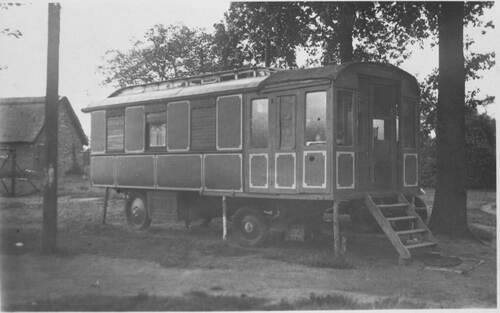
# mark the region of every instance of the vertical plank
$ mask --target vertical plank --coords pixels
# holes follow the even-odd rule
[[[227,205],[226,196],[222,196],[222,208],[223,212],[222,212],[223,230],[223,240],[227,240]]]
[[[333,211],[332,222],[333,226],[334,246],[334,254],[336,260],[342,256],[341,247],[341,242],[339,224],[339,205],[338,201],[334,201],[333,204]]]
[[[106,187],[105,189],[105,193],[104,202],[103,211],[102,224],[105,225],[106,223],[107,210],[108,206],[109,194],[109,187]]]
[[[48,34],[47,69],[46,97],[45,112],[45,120],[44,124],[47,143],[46,152],[47,157],[46,170],[46,180],[43,201],[42,249],[42,253],[54,253],[56,250],[57,228],[57,172],[58,130],[58,106],[59,98],[58,91],[59,69],[59,43],[60,21],[60,5],[57,3],[48,3]]]

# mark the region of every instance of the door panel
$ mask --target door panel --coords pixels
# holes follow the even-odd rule
[[[362,79],[360,82],[360,120],[359,118],[360,132],[359,143],[361,147],[358,159],[358,163],[360,188],[365,190],[376,189],[381,190],[394,188],[396,185],[396,170],[397,160],[396,153],[397,149],[396,136],[396,113],[397,85],[393,83],[389,82],[374,80]]]

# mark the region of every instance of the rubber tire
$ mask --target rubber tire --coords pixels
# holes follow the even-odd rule
[[[232,227],[235,238],[238,243],[243,246],[257,246],[262,244],[267,238],[269,231],[269,225],[264,215],[259,210],[245,207],[237,210],[232,217]]]
[[[143,230],[148,228],[151,224],[151,217],[146,198],[143,194],[134,192],[128,195],[125,207],[125,212],[128,225],[132,228],[136,230]],[[140,211],[134,212],[134,209],[142,210]]]

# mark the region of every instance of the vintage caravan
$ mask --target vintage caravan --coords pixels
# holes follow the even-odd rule
[[[335,206],[351,215],[353,222],[366,225],[373,221],[384,231],[402,258],[409,258],[414,249],[436,246],[436,242],[424,222],[427,214],[417,214],[422,203],[417,197],[421,191],[419,187],[418,144],[419,118],[418,108],[419,92],[417,81],[413,76],[395,66],[373,63],[349,63],[318,68],[279,71],[266,68],[255,68],[209,74],[123,88],[83,110],[91,114],[91,184],[113,188],[127,195],[126,213],[130,224],[139,228],[145,228],[166,203],[175,204],[186,216],[194,207],[203,212],[219,212],[224,198],[225,217],[231,218],[233,235],[242,243],[253,245],[262,242],[270,227],[286,228],[295,223],[304,223],[313,231]]]

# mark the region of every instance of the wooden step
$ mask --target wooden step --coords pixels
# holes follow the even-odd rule
[[[414,234],[419,233],[423,233],[428,231],[425,229],[411,229],[409,230],[396,231],[396,234],[401,235]]]
[[[414,216],[400,216],[398,217],[387,217],[387,220],[390,222],[399,221],[410,220],[414,220],[418,218]]]
[[[414,244],[406,245],[404,246],[408,249],[414,249],[418,248],[429,247],[437,245],[437,243],[428,241],[424,242],[422,242]]]
[[[377,204],[377,206],[381,209],[401,209],[408,208],[408,204],[402,203],[396,203],[392,204]]]

